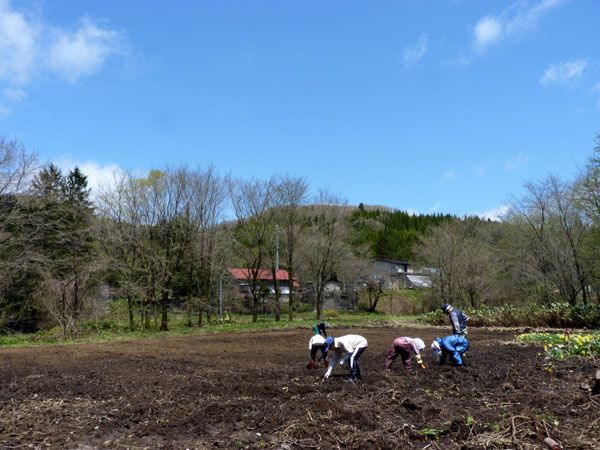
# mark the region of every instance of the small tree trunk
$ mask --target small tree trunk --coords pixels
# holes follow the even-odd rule
[[[128,311],[129,321],[129,325],[130,331],[134,331],[134,319],[133,308],[132,299],[130,294],[128,294],[127,297]]]
[[[161,322],[160,331],[168,331],[168,301],[169,297],[168,292],[167,290],[164,290],[162,295],[161,302]]]

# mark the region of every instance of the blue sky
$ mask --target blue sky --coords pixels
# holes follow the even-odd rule
[[[245,178],[287,174],[306,177],[312,189],[326,188],[353,203],[377,204],[418,213],[478,214],[494,217],[528,181],[539,180],[553,173],[570,179],[591,153],[600,130],[600,48],[597,30],[600,17],[600,2],[587,0],[485,1],[469,0],[409,1],[274,1],[0,0],[0,134],[20,141],[28,149],[66,169],[76,164],[88,175],[93,186],[113,170],[126,169],[141,173],[167,165],[214,166],[222,173]]]

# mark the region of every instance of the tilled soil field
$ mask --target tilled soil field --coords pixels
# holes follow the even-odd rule
[[[466,368],[438,367],[427,350],[424,360],[428,368],[405,372],[399,358],[388,375],[382,370],[391,342],[398,336],[420,337],[427,343],[447,333],[447,328],[392,328],[332,329],[332,335],[362,334],[370,344],[359,360],[363,379],[358,382],[347,382],[348,369],[338,366],[330,379],[323,380],[324,366],[312,371],[306,369],[311,330],[215,334],[111,343],[0,349],[0,449],[211,449],[215,448],[322,449],[543,449],[546,436],[558,441],[564,449],[600,449],[600,397],[588,389],[599,362],[574,358],[557,361],[544,360],[540,347],[516,343],[511,332],[472,329]]]

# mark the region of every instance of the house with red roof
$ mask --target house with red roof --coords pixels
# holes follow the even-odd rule
[[[227,268],[228,272],[232,275],[238,286],[237,295],[240,296],[251,294],[251,288],[253,277],[253,273],[249,269],[233,268]],[[285,270],[280,269],[276,271],[276,277],[280,295],[288,297],[289,293],[289,273]],[[259,269],[257,279],[263,285],[270,290],[271,294],[275,294],[273,275],[272,271],[268,269]],[[295,292],[300,286],[294,277],[293,284]]]

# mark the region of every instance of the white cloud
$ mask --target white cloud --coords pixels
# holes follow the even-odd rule
[[[586,60],[580,59],[579,60],[569,61],[551,65],[544,73],[544,74],[540,79],[540,83],[544,84],[555,83],[564,83],[574,79],[580,77],[588,64]]]
[[[473,30],[473,47],[477,52],[482,53],[486,51],[490,46],[501,41],[501,40],[513,37],[535,28],[544,15],[554,8],[564,2],[564,0],[544,0],[531,7],[529,2],[516,2],[507,7],[504,11],[496,16],[486,15],[478,21]]]
[[[508,170],[513,170],[517,168],[526,166],[528,162],[529,158],[529,154],[520,154],[510,159],[506,162],[505,167]]]
[[[428,38],[426,34],[422,34],[416,44],[412,46],[408,46],[404,48],[402,52],[402,56],[403,64],[405,69],[410,67],[423,58],[427,51],[428,47]]]
[[[98,188],[103,185],[109,185],[114,181],[115,177],[124,173],[124,170],[116,164],[112,164],[104,166],[100,165],[98,162],[92,161],[78,162],[68,159],[62,159],[54,163],[66,174],[77,166],[83,174],[87,176],[88,187],[92,189],[92,194],[98,192]]]
[[[455,169],[450,169],[443,175],[443,179],[447,181],[452,181],[456,179],[457,175],[457,174]]]
[[[501,221],[506,214],[509,210],[511,206],[509,203],[504,205],[498,206],[488,211],[481,213],[476,213],[477,216],[482,219],[496,221]]]
[[[5,103],[1,114],[8,115],[13,104],[23,100],[26,96],[25,88],[30,85],[38,78],[49,72],[61,76],[72,83],[83,76],[88,76],[98,72],[110,57],[124,51],[122,33],[100,26],[88,17],[82,17],[75,31],[69,31],[44,21],[37,10],[16,9],[9,0],[0,0],[0,87],[3,97],[0,101]]]
[[[498,40],[502,37],[503,27],[499,20],[490,16],[486,16],[478,21],[474,29],[474,46],[477,51],[482,52],[490,45]]]
[[[0,82],[5,82],[18,85],[28,82],[34,69],[37,50],[37,42],[39,38],[40,32],[39,28],[33,23],[29,21],[23,13],[11,9],[10,1],[6,0],[0,0]]]
[[[54,30],[55,39],[50,46],[47,58],[48,67],[59,74],[72,83],[82,76],[92,74],[98,71],[110,56],[118,52],[120,36],[118,32],[101,28],[85,16],[80,21],[79,28],[73,33],[62,30]]]

